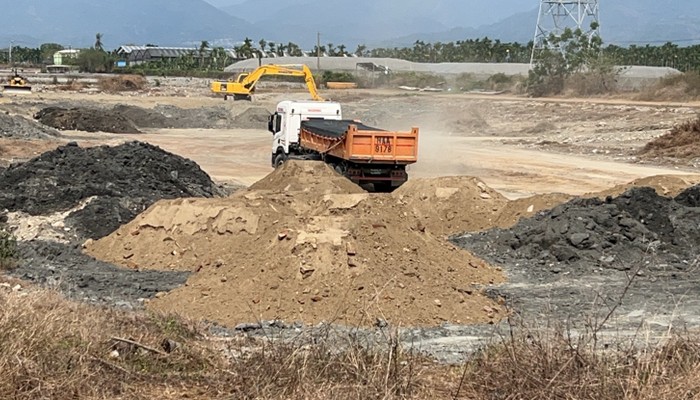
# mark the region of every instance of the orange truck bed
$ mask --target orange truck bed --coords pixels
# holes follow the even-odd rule
[[[356,163],[405,164],[411,164],[417,162],[418,140],[419,128],[413,128],[407,132],[387,131],[367,126],[355,121],[343,120],[311,120],[302,122],[300,133],[300,146],[321,153]]]

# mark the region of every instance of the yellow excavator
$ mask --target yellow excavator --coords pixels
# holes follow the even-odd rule
[[[212,92],[216,94],[223,94],[225,100],[231,97],[235,100],[251,100],[257,83],[263,76],[268,75],[302,77],[304,78],[307,88],[313,100],[320,101],[324,100],[318,95],[317,88],[311,70],[305,65],[278,65],[270,64],[261,66],[249,73],[241,73],[234,79],[226,81],[213,81],[210,86]]]
[[[7,83],[3,85],[3,93],[30,93],[32,89],[27,80],[23,77],[19,75],[16,69],[13,69],[13,76],[8,79]]]

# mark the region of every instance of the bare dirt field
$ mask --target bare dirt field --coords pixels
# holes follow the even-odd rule
[[[11,163],[30,159],[49,149],[56,166],[68,165],[71,153],[80,161],[60,177],[65,186],[83,165],[102,178],[101,162],[79,149],[141,141],[195,162],[221,187],[198,197],[259,184],[227,198],[183,200],[182,170],[158,150],[148,146],[148,153],[119,153],[118,162],[133,168],[134,186],[142,185],[149,195],[138,195],[90,181],[82,200],[51,211],[71,222],[89,210],[92,223],[109,214],[113,203],[131,211],[129,219],[116,212],[121,229],[95,237],[81,237],[79,229],[52,218],[34,221],[33,242],[60,236],[70,251],[51,246],[27,244],[24,254],[33,262],[14,273],[19,278],[60,286],[75,297],[99,303],[116,298],[122,307],[147,307],[206,318],[232,328],[243,322],[249,331],[262,330],[262,320],[310,323],[339,320],[368,327],[400,321],[408,340],[442,361],[455,362],[488,335],[509,307],[535,318],[572,318],[576,310],[609,306],[625,290],[632,299],[614,332],[631,332],[647,320],[665,329],[674,324],[674,309],[692,328],[700,325],[692,315],[700,285],[691,273],[697,268],[697,227],[682,225],[688,243],[669,240],[668,226],[698,217],[692,191],[670,199],[700,181],[700,155],[674,158],[674,153],[644,157],[639,150],[676,126],[696,119],[700,103],[644,103],[613,99],[531,99],[518,97],[360,90],[323,93],[326,97],[341,102],[345,117],[386,129],[420,128],[419,162],[409,168],[410,182],[391,195],[367,195],[357,188],[328,183],[339,177],[317,168],[273,172],[270,163],[270,133],[266,131],[265,115],[282,99],[306,99],[305,93],[262,92],[251,102],[227,102],[207,95],[204,90],[166,85],[153,92],[114,94],[43,91],[32,95],[0,98],[0,110],[13,118],[31,119],[46,107],[59,107],[61,115],[96,115],[129,117],[141,133],[109,133],[110,126],[100,126],[98,132],[63,130],[56,136],[33,124],[25,124],[0,139],[0,172],[17,177],[16,187],[33,189],[48,183],[57,187],[56,178],[19,177]],[[652,186],[663,199],[644,191],[628,193],[620,201],[593,199],[552,212],[595,220],[596,224],[565,218],[556,228],[567,246],[554,256],[552,250],[529,250],[527,270],[521,253],[504,256],[511,243],[525,243],[527,235],[552,237],[547,228],[532,222],[505,232],[522,218],[546,218],[546,211],[577,196],[618,196],[631,186]],[[654,267],[646,270],[597,266],[611,255],[599,254],[581,270],[570,253],[621,244],[638,249],[645,247],[675,254],[683,260],[653,259]],[[332,314],[350,301],[366,311],[345,320]],[[158,174],[167,195],[151,197],[159,185],[138,174]],[[630,270],[645,277],[636,289],[626,290]],[[18,199],[8,197],[6,207],[15,213],[28,212]],[[9,222],[27,228],[28,215],[11,213]],[[615,231],[609,237],[593,240],[598,225]],[[666,210],[664,220],[651,227],[655,207]],[[267,324],[281,335],[298,325]],[[99,268],[101,277],[91,277],[81,265]],[[112,294],[106,282],[112,278],[123,291]],[[41,159],[38,166],[49,175],[54,168]],[[605,210],[591,214],[577,214],[580,207]],[[43,266],[51,265],[52,280],[41,275]],[[646,303],[645,293],[656,288],[660,291]],[[142,275],[148,284],[131,284]],[[35,204],[23,193],[22,204]],[[159,160],[149,169],[149,160]]]

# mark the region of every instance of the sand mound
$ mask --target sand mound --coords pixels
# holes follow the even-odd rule
[[[640,151],[640,155],[647,159],[660,158],[670,158],[684,160],[691,160],[700,157],[700,118],[675,126],[670,132],[650,142]]]
[[[265,107],[251,107],[235,117],[232,122],[233,127],[241,129],[266,129],[268,118],[270,113]]]
[[[150,305],[155,309],[182,313],[231,325],[243,322],[277,319],[310,323],[329,321],[351,324],[373,324],[377,318],[404,325],[433,325],[448,321],[459,323],[485,322],[499,317],[499,306],[481,294],[480,285],[501,282],[501,274],[466,252],[460,250],[421,227],[414,218],[409,218],[409,209],[393,195],[383,194],[370,195],[352,187],[354,193],[325,193],[314,190],[291,191],[285,186],[279,191],[246,191],[226,199],[185,199],[161,201],[109,236],[90,244],[85,251],[96,258],[132,268],[195,271],[186,285],[152,301]],[[298,178],[322,167],[317,163],[290,163],[267,178],[258,186],[279,187],[275,182],[282,173]]]
[[[498,214],[508,201],[499,193],[489,187],[477,178],[469,177],[442,177],[429,179],[411,179],[395,191],[392,195],[405,205],[412,218],[416,219],[431,233],[442,236],[464,231],[477,231],[495,226]]]
[[[108,92],[114,92],[137,91],[143,90],[147,88],[149,84],[146,78],[140,75],[115,75],[117,76],[104,77],[99,80],[99,85],[102,90]]]
[[[277,169],[261,180],[250,186],[251,190],[292,192],[304,192],[320,194],[337,193],[364,193],[364,190],[347,179],[337,173],[329,166],[323,162],[319,161],[305,161],[289,160],[281,167]]]
[[[538,212],[553,208],[572,199],[574,196],[560,193],[553,193],[533,196],[509,201],[501,210],[493,227],[507,228],[517,223],[522,218],[528,218],[533,216]]]
[[[672,197],[677,195],[692,186],[700,183],[700,175],[660,175],[637,179],[624,185],[618,185],[612,188],[600,192],[590,193],[583,197],[597,197],[604,198],[607,196],[618,196],[630,189],[636,187],[649,187],[654,189],[659,195]]]

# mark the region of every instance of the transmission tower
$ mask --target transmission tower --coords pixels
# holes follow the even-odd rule
[[[579,29],[591,37],[599,34],[599,16],[600,12],[598,0],[540,0],[540,6],[533,44],[533,49],[531,57],[531,64],[534,64],[541,52],[546,49],[557,50],[561,50],[549,43],[547,39],[552,35],[559,36],[568,28],[572,30]],[[595,22],[596,30],[590,27]]]

